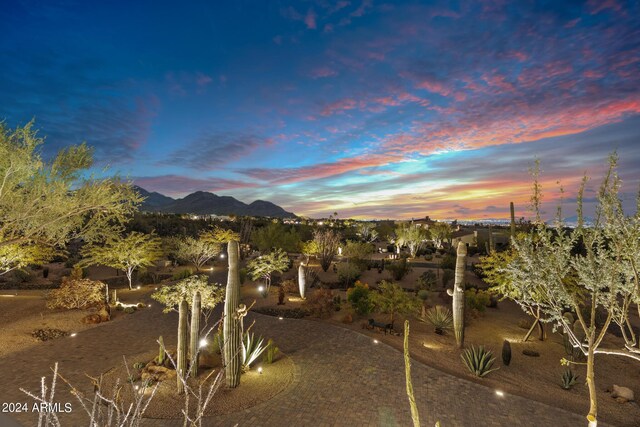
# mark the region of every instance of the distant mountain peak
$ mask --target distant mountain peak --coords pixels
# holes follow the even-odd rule
[[[174,199],[156,192],[150,192],[140,187],[136,186],[135,188],[141,196],[146,198],[140,208],[143,211],[173,213],[184,213],[204,215],[210,214],[221,215],[259,216],[285,218],[296,217],[296,215],[271,202],[262,200],[256,200],[247,205],[247,204],[230,196],[219,196],[213,193],[204,191],[196,191],[180,199]]]

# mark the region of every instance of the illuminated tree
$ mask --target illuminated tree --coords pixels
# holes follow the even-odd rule
[[[340,243],[340,234],[329,229],[324,229],[314,231],[314,240],[317,246],[317,254],[319,258],[322,269],[326,272],[330,266],[338,250]]]
[[[177,258],[191,263],[195,265],[197,271],[200,271],[203,265],[221,252],[221,244],[215,241],[215,240],[211,234],[213,232],[206,232],[200,234],[199,238],[187,237],[178,238],[175,243],[175,254]]]
[[[247,266],[251,280],[265,279],[265,293],[269,291],[271,284],[271,277],[273,273],[286,271],[289,267],[289,259],[286,253],[281,248],[264,255],[262,255],[250,261]]]
[[[396,235],[395,242],[398,254],[400,249],[405,244],[409,249],[411,257],[414,258],[419,250],[424,246],[425,241],[428,237],[428,233],[427,230],[412,223],[402,223],[396,227],[395,234]]]
[[[86,241],[97,241],[106,233],[118,232],[142,200],[129,184],[124,184],[115,179],[96,179],[91,176],[85,177],[86,170],[92,166],[92,150],[84,144],[62,149],[52,161],[45,161],[39,153],[43,141],[32,128],[33,122],[10,131],[4,124],[0,122],[0,249],[0,257],[4,258],[0,263],[0,274],[33,261],[41,262],[47,259],[52,252],[47,248],[55,248],[66,244],[71,238],[81,237]]]
[[[595,354],[619,355],[640,361],[640,350],[637,338],[628,319],[632,305],[640,303],[640,210],[633,216],[625,216],[618,195],[621,183],[616,171],[617,159],[615,155],[610,158],[610,168],[600,188],[595,223],[589,227],[584,224],[582,202],[586,181],[585,177],[578,196],[578,226],[572,230],[567,230],[561,220],[560,210],[554,227],[537,220],[533,230],[513,242],[515,256],[505,269],[513,286],[518,288],[520,295],[514,300],[523,307],[532,303],[539,306],[547,321],[562,329],[573,346],[581,351],[587,358],[587,373],[586,377],[590,398],[590,408],[588,416],[591,426],[596,426],[598,409],[595,379]],[[622,348],[603,348],[603,339],[611,323],[615,323],[620,329],[626,345]],[[540,187],[538,183],[536,169],[533,202],[536,218],[540,218]],[[564,313],[570,308],[578,319],[573,325]],[[600,320],[597,313],[604,313]]]
[[[132,289],[132,280],[133,272],[138,268],[152,265],[162,254],[160,239],[154,236],[136,232],[132,232],[125,236],[117,235],[109,238],[103,243],[95,243],[90,245],[83,250],[83,255],[85,259],[81,261],[81,265],[91,265],[100,264],[123,270],[128,278],[129,288]]]
[[[378,232],[375,228],[375,224],[364,222],[358,223],[357,228],[357,234],[361,237],[364,242],[369,243],[375,241],[378,236]]]
[[[389,314],[392,328],[397,314],[416,314],[420,308],[420,303],[413,295],[406,292],[399,285],[383,280],[380,285],[378,292],[371,293],[371,299],[376,309],[381,312]]]
[[[452,228],[450,224],[443,222],[435,222],[429,229],[431,239],[434,243],[437,248],[442,248],[444,241],[450,239],[452,232]]]

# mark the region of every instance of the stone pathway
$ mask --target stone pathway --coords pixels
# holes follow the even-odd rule
[[[347,329],[315,321],[284,319],[251,314],[256,320],[255,331],[266,337],[272,337],[281,350],[290,356],[296,365],[295,377],[292,385],[273,399],[239,413],[207,418],[206,426],[381,426],[408,426],[412,424],[405,386],[403,355],[383,343],[374,343],[372,338]],[[0,402],[15,401],[28,401],[19,390],[20,386],[36,391],[39,387],[39,375],[50,375],[50,365],[57,359],[60,363],[60,371],[75,385],[88,383],[83,373],[96,374],[104,368],[122,363],[120,344],[124,343],[128,354],[142,353],[151,347],[160,333],[170,345],[174,344],[170,338],[176,322],[174,314],[161,316],[159,306],[80,333],[77,337],[52,341],[0,360]],[[497,396],[494,390],[449,375],[413,361],[412,372],[414,388],[423,426],[431,426],[439,419],[443,427],[457,426],[539,426],[570,427],[586,425],[585,417],[517,396]],[[74,412],[61,417],[64,426],[78,426],[86,423],[78,405],[74,403]],[[146,420],[143,424],[150,427],[181,427],[180,421]],[[21,414],[14,417],[25,426],[35,425],[36,415]],[[73,401],[71,396],[61,391],[59,402]],[[6,425],[0,417],[0,425]]]

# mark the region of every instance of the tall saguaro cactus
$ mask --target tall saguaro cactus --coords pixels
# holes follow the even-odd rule
[[[228,387],[233,388],[237,387],[240,383],[241,363],[241,330],[240,319],[237,312],[239,305],[239,289],[240,281],[238,265],[239,255],[239,246],[237,241],[232,240],[228,242],[228,276],[224,309],[223,335],[224,337],[224,352],[226,383]]]
[[[305,267],[303,263],[301,262],[298,269],[298,280],[300,296],[303,300],[305,298],[306,288],[306,284]]]
[[[459,241],[457,249],[457,254],[455,276],[455,280],[453,289],[446,290],[448,294],[453,297],[453,301],[452,305],[454,330],[457,347],[462,348],[464,344],[464,311],[465,307],[464,282],[464,276],[466,265],[467,248],[465,242]]]
[[[514,203],[510,201],[510,214],[511,218],[510,227],[510,231],[511,239],[514,239],[515,237],[516,226],[515,223],[515,212]]]
[[[199,341],[200,322],[201,312],[201,296],[200,292],[196,292],[193,296],[192,305],[190,332],[190,345],[191,365],[191,369],[190,373],[193,378],[197,377],[198,373],[198,363]]]
[[[178,394],[184,394],[184,385],[183,381],[186,373],[187,363],[187,327],[188,303],[183,299],[179,306],[178,338],[176,370],[177,372],[177,388]]]

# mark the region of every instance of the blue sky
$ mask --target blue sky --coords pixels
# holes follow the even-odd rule
[[[178,197],[200,189],[245,200],[267,199],[299,214],[321,217],[338,210],[341,217],[390,218],[475,218],[506,217],[509,201],[515,201],[519,215],[525,215],[531,188],[527,170],[535,158],[541,159],[548,210],[557,202],[557,180],[562,183],[570,200],[583,173],[590,173],[596,182],[610,152],[617,149],[629,207],[640,180],[640,44],[639,3],[635,1],[510,2],[498,1],[450,2],[304,1],[173,2],[68,2],[9,1],[0,19],[0,115],[11,128],[35,118],[47,152],[84,141],[96,148],[97,171],[105,165],[147,189]]]

